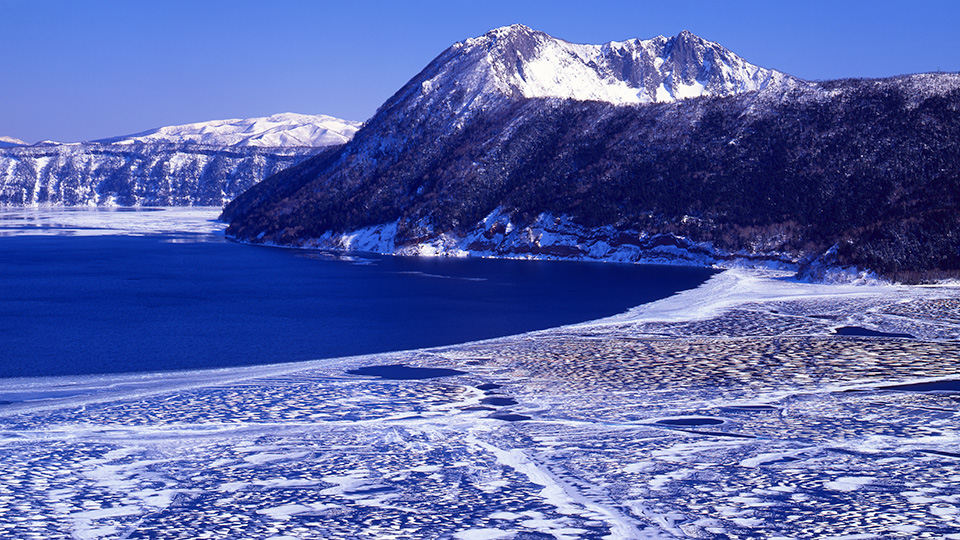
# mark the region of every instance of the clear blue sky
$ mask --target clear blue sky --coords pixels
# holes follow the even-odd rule
[[[289,111],[364,120],[387,98],[450,44],[500,26],[519,22],[571,42],[592,43],[675,34],[684,29],[724,45],[751,62],[809,79],[886,76],[923,71],[960,71],[960,1],[725,1],[561,0],[407,1],[207,0],[0,0],[0,133],[33,142],[44,139],[79,141],[137,132],[160,126],[217,119],[254,117]]]

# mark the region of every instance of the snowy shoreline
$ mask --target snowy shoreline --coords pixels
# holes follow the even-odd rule
[[[833,300],[876,298],[899,293],[909,297],[922,298],[939,289],[960,295],[959,285],[923,286],[824,284],[810,284],[789,277],[787,272],[733,269],[716,274],[698,287],[679,292],[667,298],[634,307],[623,313],[599,319],[552,328],[443,346],[270,364],[189,370],[98,374],[0,379],[0,400],[19,401],[11,398],[30,396],[22,402],[4,406],[0,411],[0,416],[9,411],[33,411],[66,406],[75,406],[115,399],[140,397],[276,376],[288,376],[318,369],[332,373],[395,361],[399,357],[415,357],[441,351],[453,351],[479,346],[535,339],[546,339],[556,335],[649,322],[675,323],[707,320],[747,304],[826,298]],[[927,382],[926,378],[898,382]]]
[[[734,268],[724,269],[696,288],[682,291],[667,298],[633,307],[626,312],[599,319],[553,328],[445,346],[283,363],[195,370],[0,379],[0,391],[6,394],[39,392],[38,388],[52,389],[68,383],[72,387],[129,386],[138,388],[166,380],[190,386],[208,381],[253,378],[313,369],[322,366],[342,365],[350,367],[370,364],[379,358],[541,336],[578,329],[588,329],[650,321],[673,322],[709,319],[742,304],[810,298],[851,298],[879,296],[905,290],[928,291],[941,287],[960,291],[960,284],[919,285],[904,286],[874,280],[851,283],[808,283],[794,277],[792,271],[779,268]],[[141,208],[41,207],[0,209],[0,235],[195,235],[218,237],[258,246],[315,251],[322,248],[303,246],[278,246],[245,242],[224,236],[225,224],[216,219],[221,209],[217,207],[145,207]],[[633,261],[593,259],[582,262],[613,262],[621,264],[650,264],[673,265],[677,262],[650,260]],[[572,258],[528,255],[522,259],[581,262]],[[519,257],[480,253],[468,255],[489,258],[515,259]],[[376,246],[361,241],[360,249],[382,255],[393,255],[375,251]],[[445,251],[429,251],[414,256],[452,256]],[[343,250],[343,255],[358,253]],[[687,265],[701,265],[687,260]]]
[[[708,320],[744,305],[795,300],[828,298],[834,301],[882,297],[892,295],[921,298],[941,290],[960,293],[960,284],[922,285],[899,285],[876,281],[855,283],[808,283],[794,277],[793,272],[780,269],[731,268],[721,271],[696,288],[685,290],[663,299],[631,308],[625,312],[602,318],[558,327],[444,346],[259,365],[170,371],[113,373],[0,379],[0,401],[15,402],[0,408],[0,415],[21,411],[31,411],[100,402],[120,398],[141,397],[274,376],[286,376],[318,369],[333,373],[407,357],[529,339],[546,339],[561,334],[652,322],[672,323]],[[33,235],[196,235],[224,238],[225,224],[216,220],[219,207],[122,208],[118,209],[39,207],[24,209],[0,209],[0,234]],[[624,264],[670,264],[666,262],[639,262],[609,261]],[[315,251],[317,247],[264,246]],[[440,251],[419,256],[448,256]],[[557,261],[576,261],[568,258],[548,258]],[[16,227],[4,227],[10,222]]]

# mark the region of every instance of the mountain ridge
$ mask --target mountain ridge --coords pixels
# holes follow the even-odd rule
[[[328,116],[282,113],[267,117],[210,121],[158,128],[136,134],[79,143],[57,143],[49,141],[0,149],[0,205],[10,206],[37,205],[175,206],[188,205],[221,206],[259,181],[309,157],[350,140],[361,124]]]
[[[16,147],[29,145],[26,142],[16,138],[8,136],[0,136],[0,148]]]
[[[280,113],[265,117],[216,120],[156,128],[133,134],[90,141],[91,143],[106,144],[162,143],[179,144],[198,144],[211,146],[310,147],[323,147],[347,143],[363,123],[344,120],[325,115],[308,115],[293,113]]]
[[[483,95],[502,94],[511,97],[536,98],[558,98],[605,101],[616,104],[632,104],[673,101],[690,97],[733,95],[801,81],[782,72],[753,65],[716,43],[699,37],[685,30],[674,37],[659,36],[647,40],[635,39],[608,42],[601,45],[571,43],[518,24],[492,30],[483,35],[454,44],[440,55],[407,85],[418,86],[425,95],[434,87],[449,91],[451,86],[466,94],[464,101],[470,103]]]

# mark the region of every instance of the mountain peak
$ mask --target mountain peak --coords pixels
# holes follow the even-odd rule
[[[457,111],[483,106],[491,100],[510,98],[558,98],[628,104],[667,102],[702,96],[730,96],[781,85],[793,77],[751,64],[725,48],[685,30],[671,38],[660,36],[647,40],[637,39],[614,41],[601,45],[571,43],[519,24],[498,28],[456,44],[442,54],[394,98],[401,99],[417,94],[416,99],[431,102],[441,98],[446,109]]]
[[[501,37],[514,34],[528,34],[536,32],[536,31],[525,25],[516,23],[510,25],[499,27],[489,31],[483,35],[494,37]]]
[[[538,40],[553,39],[549,35],[535,30],[523,24],[512,24],[491,30],[478,37],[471,38],[453,45],[453,49],[480,49],[503,52],[507,50],[521,46],[525,43],[531,43]]]
[[[674,48],[705,48],[713,46],[719,49],[729,52],[729,51],[718,44],[701,37],[688,30],[684,29],[674,37],[668,39],[668,43]]]

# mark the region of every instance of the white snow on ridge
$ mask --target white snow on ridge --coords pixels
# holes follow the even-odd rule
[[[16,138],[8,136],[0,136],[0,147],[9,146],[24,146],[29,144],[26,142]]]
[[[119,144],[150,143],[189,143],[215,146],[302,147],[319,147],[343,144],[349,141],[363,123],[339,119],[325,115],[308,115],[292,113],[280,113],[268,117],[219,120],[163,127],[131,135],[101,140],[95,142]]]
[[[530,98],[557,98],[608,102],[615,104],[636,104],[674,101],[703,96],[728,96],[802,82],[782,72],[753,65],[718,44],[684,31],[674,37],[659,36],[646,40],[635,39],[598,45],[570,43],[520,25],[511,25],[455,44],[415,81],[424,97],[458,88],[462,104],[472,108],[491,95],[506,95]]]

